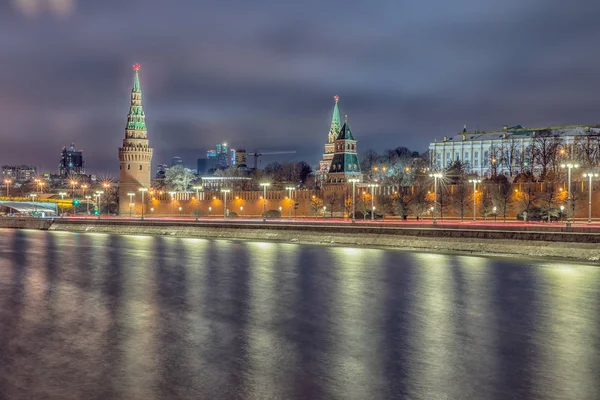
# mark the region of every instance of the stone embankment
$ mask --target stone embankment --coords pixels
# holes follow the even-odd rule
[[[319,223],[300,223],[288,224],[283,221],[258,222],[224,221],[165,221],[91,220],[63,219],[52,220],[1,218],[0,228],[41,229],[55,231],[136,235],[152,235],[247,240],[266,240],[292,243],[321,244],[361,247],[377,246],[398,248],[418,251],[536,257],[593,262],[600,261],[600,231],[583,227],[571,228],[544,227],[539,225],[502,227],[487,226],[469,227],[457,225],[405,225],[387,226],[363,224],[352,225],[348,224],[338,225]]]

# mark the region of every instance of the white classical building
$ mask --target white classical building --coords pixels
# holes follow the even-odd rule
[[[516,175],[526,166],[536,171],[536,159],[531,150],[534,146],[541,146],[543,141],[553,140],[562,155],[574,155],[585,141],[589,144],[591,140],[600,141],[600,125],[589,126],[583,125],[537,128],[525,128],[520,125],[510,127],[506,126],[501,130],[468,132],[465,126],[462,132],[449,137],[445,137],[441,140],[436,139],[429,147],[430,152],[431,166],[434,170],[440,170],[448,167],[455,161],[460,161],[464,164],[467,171],[482,176],[489,176],[495,167],[498,174]]]

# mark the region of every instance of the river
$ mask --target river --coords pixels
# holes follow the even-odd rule
[[[361,249],[276,243],[8,230],[0,230],[0,399],[479,399],[598,399],[600,391],[600,267],[527,260],[416,253],[384,249]]]

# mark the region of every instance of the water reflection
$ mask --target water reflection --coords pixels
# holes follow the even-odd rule
[[[382,399],[387,398],[448,399],[593,399],[599,391],[600,347],[600,269],[590,266],[540,263],[377,250],[170,238],[71,234],[29,231],[0,231],[0,398],[89,399],[161,399],[165,398],[258,399]]]

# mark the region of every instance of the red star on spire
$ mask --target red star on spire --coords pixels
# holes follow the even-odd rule
[[[335,95],[334,98],[337,103],[339,99],[339,96],[337,95]]]
[[[141,66],[137,63],[133,65],[133,67],[134,71],[139,71],[140,67]]]

